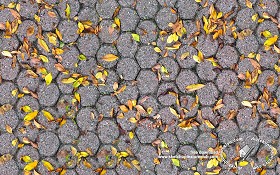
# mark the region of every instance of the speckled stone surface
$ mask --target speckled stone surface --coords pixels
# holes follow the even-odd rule
[[[279,61],[280,47],[279,31],[280,21],[279,2],[275,0],[96,0],[0,0],[0,175],[32,174],[37,175],[190,175],[220,174],[225,175],[239,174],[244,175],[275,175],[280,173],[279,159],[280,143],[279,139],[280,105],[280,65]],[[246,152],[247,146],[251,153]],[[226,160],[222,162],[221,155]]]

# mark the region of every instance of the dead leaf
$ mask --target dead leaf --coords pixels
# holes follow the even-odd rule
[[[117,60],[115,59],[119,59],[117,58],[119,57],[113,54],[108,54],[102,57],[104,58],[101,58],[105,61],[110,62]]]
[[[37,167],[38,161],[39,160],[36,160],[28,164],[24,167],[24,171],[30,171]]]
[[[188,90],[190,92],[201,89],[202,88],[206,85],[203,84],[190,84],[192,85],[188,85],[186,88],[186,90]]]

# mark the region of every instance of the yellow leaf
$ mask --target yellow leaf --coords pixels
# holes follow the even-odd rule
[[[130,119],[129,117],[129,121],[132,123],[137,123],[137,119],[135,117],[131,117]]]
[[[24,167],[24,171],[30,171],[34,169],[34,167],[35,169],[38,163],[38,160],[36,160],[28,164]]]
[[[134,138],[134,134],[131,130],[129,133],[129,138],[132,139]]]
[[[56,28],[55,32],[59,39],[60,40],[62,40],[62,35],[60,31]]]
[[[171,113],[177,117],[179,116],[179,115],[176,110],[171,107],[169,107]]]
[[[5,127],[6,131],[11,134],[12,134],[13,131],[12,130],[11,126],[10,126],[6,124]]]
[[[117,153],[117,149],[115,147],[111,146],[111,152],[114,157]]]
[[[51,72],[49,73],[45,76],[45,80],[47,86],[48,85],[52,82],[52,73]]]
[[[67,170],[65,169],[63,169],[60,173],[59,175],[65,175]]]
[[[197,55],[193,55],[194,62],[195,60],[198,64],[199,63],[202,61],[200,59]]]
[[[50,52],[49,48],[44,40],[43,40],[39,38],[38,39],[38,43],[46,52]]]
[[[186,90],[188,90],[190,92],[203,88],[205,85],[203,84],[190,84],[192,85],[188,85],[186,88]]]
[[[207,164],[207,168],[210,168],[218,166],[218,162],[219,163],[217,159],[215,158],[210,160],[209,160]]]
[[[280,73],[280,67],[279,66],[275,64],[274,67],[275,70],[279,73]]]
[[[32,112],[32,110],[29,106],[25,105],[26,106],[21,107],[21,111],[22,110],[27,113],[30,112]]]
[[[239,166],[243,166],[242,167],[247,165],[249,163],[246,161],[241,161],[240,163],[239,161]]]
[[[271,32],[267,30],[264,31],[260,33],[265,37],[268,38],[272,36]]]
[[[123,164],[124,166],[128,168],[132,168],[131,164],[125,160],[124,159]]]
[[[79,93],[77,92],[75,92],[74,95],[76,100],[80,103],[81,102],[81,98]]]
[[[246,5],[248,8],[252,8],[252,2],[251,4],[250,0],[244,0],[246,1]]]
[[[43,165],[49,170],[47,171],[53,171],[54,169],[54,168],[51,164],[50,162],[43,160],[42,161]]]
[[[39,24],[40,20],[40,17],[38,15],[34,14],[34,18]]]
[[[3,56],[9,57],[12,58],[12,56],[11,52],[7,51],[3,51],[1,52]]]
[[[180,161],[178,159],[172,158],[172,160],[171,158],[172,162],[175,166],[180,167]]]
[[[276,123],[271,120],[266,120],[268,124],[274,128],[277,128],[278,126]]]
[[[88,168],[92,168],[92,166],[88,161],[84,160],[83,162],[84,166]]]
[[[160,53],[161,51],[162,50],[158,47],[156,47],[154,48],[155,52]]]
[[[56,55],[60,55],[64,53],[64,50],[60,48],[55,48],[54,51],[55,56]]]
[[[62,79],[62,81],[61,82],[65,84],[70,84],[75,82],[76,80],[76,79],[69,77],[71,78]]]
[[[121,23],[119,18],[115,17],[114,20],[115,24],[120,28]]]
[[[52,114],[45,110],[42,110],[43,115],[47,118],[48,121],[53,121],[54,120],[54,116],[53,118]]]
[[[25,162],[25,163],[29,163],[33,161],[32,160],[31,157],[26,155],[26,156],[21,157],[21,160]]]
[[[34,110],[34,111],[29,113],[24,117],[24,121],[30,121],[34,119],[37,115],[38,114],[38,110]]]
[[[70,147],[72,155],[76,155],[77,153],[77,149],[74,147],[72,146]]]
[[[17,137],[16,139],[12,140],[12,145],[15,146],[17,145],[18,141]]]
[[[66,18],[69,19],[70,19],[70,16],[71,10],[70,6],[67,2],[66,6],[65,13]]]
[[[103,169],[100,173],[100,175],[105,175],[106,173],[106,169]]]
[[[200,173],[196,172],[195,171],[194,175],[200,175]]]
[[[266,169],[263,169],[260,173],[260,175],[265,175],[266,173]]]
[[[18,89],[14,89],[13,91],[12,89],[12,95],[15,96],[17,95]]]
[[[78,34],[82,33],[84,30],[85,29],[83,24],[80,22],[78,22]]]
[[[43,55],[39,55],[39,57],[42,61],[46,63],[49,62],[48,58],[47,57]]]
[[[207,126],[212,129],[214,129],[215,128],[212,123],[208,120],[206,120],[204,121]]]
[[[131,36],[132,34],[132,36],[135,41],[140,42],[140,36],[137,34],[132,33]]]
[[[253,107],[252,104],[248,101],[243,101],[241,102],[243,106],[249,107],[252,108]]]
[[[114,61],[119,57],[113,54],[108,54],[106,55],[102,58],[104,61],[110,62]]]
[[[122,105],[118,107],[122,110],[121,111],[125,113],[128,112],[128,108],[124,105]]]
[[[190,55],[190,52],[186,52],[182,54],[180,58],[182,60],[183,60]]]
[[[278,37],[279,36],[275,35],[274,36],[269,38],[264,42],[264,46],[271,46],[272,45],[277,41]]]
[[[253,21],[256,21],[258,17],[258,14],[257,13],[253,15],[252,18]]]

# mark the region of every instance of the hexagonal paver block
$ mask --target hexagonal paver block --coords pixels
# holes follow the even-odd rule
[[[139,122],[139,124],[136,129],[136,134],[141,143],[151,143],[156,139],[159,132],[159,130],[153,125],[153,121],[149,119],[145,118]]]
[[[77,145],[80,151],[84,151],[89,150],[94,154],[96,153],[99,147],[99,140],[96,134],[92,132],[87,132],[85,135],[81,135],[78,140],[78,144]]]
[[[19,40],[22,41],[23,41],[25,37],[26,39],[27,37],[28,41],[33,42],[36,40],[36,35],[38,32],[38,27],[35,22],[34,22],[31,20],[26,20],[24,21],[18,26],[17,35]],[[34,32],[29,34],[28,36],[27,34],[27,30],[30,29],[34,30]]]
[[[106,68],[111,68],[116,65],[119,59],[117,59],[113,61],[105,61],[103,58],[104,56],[108,54],[112,54],[117,56],[118,54],[117,49],[114,47],[110,45],[102,45],[98,51],[97,54],[97,61]]]
[[[40,20],[39,23],[42,27],[42,30],[47,31],[51,31],[53,30],[58,26],[60,17],[59,16],[56,10],[54,9],[44,9],[39,12],[38,16],[40,16]],[[51,14],[52,14],[52,16],[48,15]]]
[[[119,135],[119,129],[116,123],[112,120],[111,120],[105,119],[107,120],[102,120],[98,125],[97,130],[99,138],[100,139],[102,143],[110,143],[114,141]]]
[[[121,33],[121,34],[118,39],[117,42],[117,48],[119,52],[120,52],[123,57],[130,57],[130,58],[134,57],[135,54],[138,48],[138,44],[137,41],[134,40],[131,33],[125,32],[126,33]]]
[[[100,37],[101,42],[106,43],[113,43],[119,36],[119,30],[112,30],[112,24],[115,22],[112,20],[102,20],[99,25],[101,28],[99,34],[98,32],[99,39]]]
[[[184,0],[178,0],[176,6],[178,10],[180,17],[180,18],[185,19],[191,19],[195,17],[193,16],[195,16],[199,6],[198,5],[197,3],[193,3],[192,1]]]
[[[118,117],[117,120],[118,123],[123,130],[130,131],[134,129],[136,127],[135,123],[130,122],[129,119],[135,117],[137,115],[135,110],[130,110],[127,112],[123,113],[123,117],[121,118]]]
[[[64,143],[68,144],[73,142],[77,139],[79,135],[79,131],[77,126],[76,123],[75,124],[73,120],[67,120],[65,124],[61,126],[58,130],[58,135],[60,139],[61,142]]]
[[[209,57],[214,55],[216,52],[218,48],[218,42],[217,40],[213,40],[211,36],[209,35],[205,36],[207,37],[203,36],[200,36],[198,39],[198,43],[197,48],[202,52],[205,57]]]
[[[120,60],[117,65],[117,71],[120,77],[121,76],[122,76],[124,80],[135,80],[138,73],[140,69],[137,63],[134,59],[128,58],[124,58]]]
[[[139,17],[136,11],[130,8],[123,8],[119,11],[119,15],[118,16],[121,22],[121,30],[124,31],[131,31],[135,30],[137,25],[139,21]],[[129,16],[129,18],[126,17]]]
[[[99,48],[100,43],[98,37],[96,35],[92,34],[85,34],[85,35],[79,38],[77,42],[79,43],[77,45],[80,51],[81,52],[86,56],[95,56],[96,53]]]
[[[244,108],[239,110],[237,116],[236,115],[237,122],[239,126],[240,130],[244,130],[253,131],[255,130],[259,122],[260,117],[258,113],[254,114],[251,112],[253,112],[251,108]]]
[[[234,92],[238,85],[238,79],[236,74],[235,73],[235,72],[228,70],[223,70],[218,76],[216,82],[217,86],[218,84],[218,89],[222,92],[229,93]]]
[[[16,78],[19,71],[19,65],[17,64],[16,63],[14,67],[13,64],[12,59],[8,58],[4,58],[0,60],[0,72],[2,79],[7,80],[14,80]]]
[[[218,139],[223,143],[227,143],[235,139],[235,138],[239,132],[239,129],[235,122],[231,120],[225,120],[220,123],[218,128],[217,129]]]
[[[62,36],[62,40],[64,43],[68,43],[75,42],[77,39],[79,35],[77,33],[78,28],[77,23],[77,22],[69,20],[64,20],[60,22],[58,26],[58,30],[61,32]]]
[[[140,94],[146,94],[155,92],[158,85],[158,80],[156,74],[154,72],[147,70],[141,70],[139,74],[138,73],[137,81],[137,85],[140,92]]]
[[[265,70],[267,71],[264,71],[259,75],[257,85],[260,91],[263,91],[264,88],[267,88],[268,91],[272,92],[276,90],[277,86],[278,78],[274,72],[270,70]]]
[[[213,105],[215,103],[218,96],[218,91],[216,87],[213,83],[209,82],[211,83],[204,84],[206,85],[202,88],[198,90],[197,89],[197,94],[199,98],[199,102],[203,105]]]
[[[141,68],[152,68],[157,62],[157,61],[159,58],[158,54],[155,52],[153,46],[140,46],[138,50],[136,55],[136,59]]]
[[[235,64],[237,63],[238,59],[238,54],[235,48],[231,46],[225,45],[222,49],[218,50],[217,54],[216,55],[219,65],[220,65],[224,68],[230,68]]]
[[[95,86],[91,85],[89,86],[80,87],[77,92],[80,94],[81,100],[81,105],[84,106],[91,106],[95,105],[96,102],[99,96],[99,92]]]
[[[136,4],[136,8],[137,12],[140,17],[140,18],[144,19],[148,19],[152,18],[156,15],[158,8],[155,8],[159,5],[158,4],[157,0],[144,0],[142,1],[138,1]]]
[[[47,85],[44,83],[40,85],[38,89],[38,99],[40,104],[44,106],[54,106],[57,101],[59,97],[59,92],[60,94],[58,87],[53,83]]]
[[[155,20],[158,26],[161,30],[163,30],[167,28],[168,28],[168,24],[171,23],[172,23],[176,22],[177,17],[176,14],[172,13],[171,9],[167,7],[160,9],[157,14],[155,18]]]
[[[160,69],[160,72],[162,80],[166,81],[175,80],[179,71],[179,67],[175,60],[173,58],[167,57],[162,59],[158,62],[165,70],[166,71],[161,71]]]
[[[101,96],[98,100],[96,104],[97,111],[105,117],[110,118],[111,116],[110,117],[110,113],[113,109],[113,111],[117,111],[118,109],[119,103],[116,97],[111,96],[107,95],[103,95],[105,96]]]
[[[214,80],[216,78],[216,74],[217,74],[214,70],[215,67],[214,67],[210,61],[204,61],[197,65],[197,67],[196,71],[200,79],[208,81]]]
[[[198,82],[198,78],[196,74],[190,70],[184,69],[183,68],[179,74],[176,79],[176,83],[178,87],[181,92],[185,93],[187,92],[186,88],[188,85],[195,84]]]
[[[210,148],[215,148],[217,144],[217,139],[212,137],[211,138],[210,132],[205,132],[203,133],[202,133],[198,136],[196,141],[195,144],[195,145],[197,149],[197,151],[207,151],[209,147]]]
[[[238,39],[236,42],[236,47],[240,53],[246,55],[244,56],[248,56],[251,53],[256,53],[258,49],[258,42],[255,36],[253,35],[249,35],[251,36],[248,36],[243,39]],[[247,14],[246,15],[247,17]]]
[[[96,9],[101,18],[111,18],[115,10],[118,6],[118,3],[114,0],[105,0],[103,1],[95,1],[97,2],[96,5]]]
[[[269,143],[273,142],[271,141],[278,138],[279,136],[279,127],[276,127],[269,125],[267,121],[265,120],[264,120],[260,122],[258,128],[257,133],[258,131],[259,138],[263,140],[268,143]]]
[[[84,131],[95,131],[98,121],[98,114],[96,110],[94,108],[90,107],[88,107],[80,109],[76,117],[77,125],[78,123],[79,128]]]
[[[12,91],[16,89],[15,85],[13,83],[9,82],[2,82],[4,83],[0,84],[0,104],[2,105],[6,104],[10,104],[12,105],[16,103],[17,97],[12,95]]]
[[[150,145],[141,145],[139,151],[136,156],[137,156],[140,162],[140,167],[144,169],[148,169],[153,170],[155,166],[154,161],[154,159],[158,157],[157,150],[153,147]]]
[[[51,132],[44,132],[39,135],[38,148],[40,154],[46,156],[52,156],[56,153],[58,149],[60,144],[57,135]]]
[[[255,29],[257,25],[257,21],[253,21],[251,17],[256,13],[253,9],[248,8],[244,8],[238,12],[236,18],[236,24],[241,30],[246,29],[254,30]]]
[[[161,148],[162,154],[163,155],[175,155],[176,152],[179,146],[179,142],[176,136],[170,132],[164,132],[166,133],[161,133],[158,138],[162,141],[164,141],[168,148]]]
[[[158,33],[158,29],[155,23],[151,20],[141,20],[138,24],[137,29],[136,27],[136,32],[140,37],[141,44],[142,43],[147,44],[152,42],[156,40],[157,38]]]

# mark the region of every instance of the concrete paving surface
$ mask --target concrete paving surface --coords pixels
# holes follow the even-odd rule
[[[279,0],[0,0],[0,175],[153,175],[205,175],[210,174],[233,175],[280,175],[280,141],[279,137],[280,111],[278,104],[280,100],[280,64],[279,60],[280,48],[279,30],[280,26]]]

